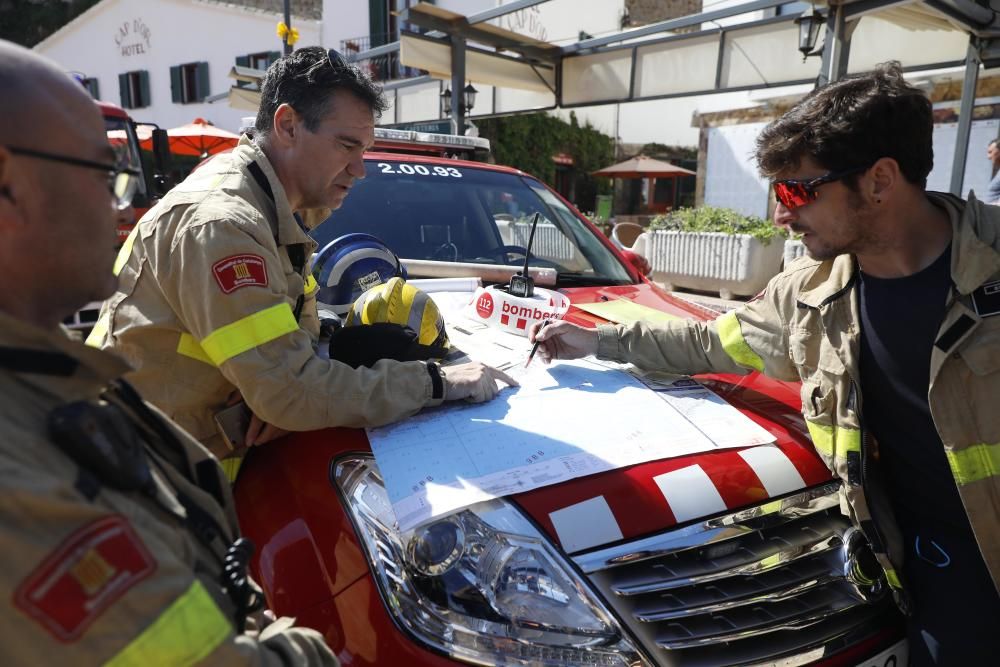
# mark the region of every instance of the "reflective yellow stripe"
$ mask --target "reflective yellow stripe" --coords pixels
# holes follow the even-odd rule
[[[762,358],[753,351],[744,339],[739,321],[734,312],[729,312],[716,319],[717,330],[724,350],[734,362],[742,366],[755,369],[762,372],[765,367]]]
[[[299,328],[290,306],[286,303],[281,303],[248,316],[214,331],[200,342],[200,347],[216,366],[220,365],[232,357],[276,339]]]
[[[969,484],[996,475],[1000,475],[1000,444],[989,444],[981,443],[970,446],[959,451],[950,451],[946,453],[954,478],[959,485]]]
[[[209,365],[215,365],[195,339],[188,333],[181,334],[177,348],[177,352],[182,355],[189,357]]]
[[[850,451],[861,452],[860,431],[856,429],[844,428],[838,428],[817,424],[810,421],[806,421],[807,426],[815,448],[821,453],[829,457],[836,455],[843,458]]]
[[[897,589],[902,589],[902,585],[899,579],[898,575],[894,569],[888,568],[889,569],[884,569],[886,576],[888,582],[891,587]]]
[[[304,287],[304,293],[308,294],[317,289],[318,285],[315,279],[311,273],[306,276]]]
[[[148,665],[170,665],[185,666],[195,664],[208,656],[226,639],[232,630],[231,624],[199,581],[195,581],[183,595],[179,598],[133,641],[107,663],[106,667],[144,667]]]
[[[227,479],[231,485],[235,483],[238,473],[242,463],[242,457],[232,457],[220,460],[220,464]]]
[[[113,273],[117,276],[129,259],[138,231],[139,226],[137,223],[132,229],[120,249],[113,267]]]
[[[104,310],[97,321],[86,339],[85,344],[92,347],[100,348],[107,334],[109,326],[110,310]]]

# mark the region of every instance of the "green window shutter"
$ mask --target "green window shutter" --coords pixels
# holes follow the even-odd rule
[[[250,56],[248,55],[236,56],[235,62],[236,66],[241,67],[250,67]]]
[[[197,101],[202,101],[211,95],[210,89],[208,63],[206,62],[198,62],[196,68],[197,96]]]
[[[184,103],[182,78],[183,77],[182,66],[174,66],[170,68],[171,96],[172,102],[177,103]]]
[[[369,0],[369,24],[370,46],[372,48],[383,45],[385,42],[388,25],[386,7],[386,0]]]
[[[118,75],[121,106],[126,109],[133,108],[129,87],[129,77],[127,73]]]
[[[139,78],[140,98],[138,106],[147,107],[151,105],[151,99],[149,78],[149,74],[147,70],[141,70],[139,73]]]

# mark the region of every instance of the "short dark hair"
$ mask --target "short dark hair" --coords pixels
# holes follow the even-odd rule
[[[1000,138],[994,138],[988,143],[988,147],[993,146],[1000,144]]]
[[[872,72],[846,78],[814,90],[782,116],[769,124],[757,138],[756,157],[761,174],[771,179],[784,170],[797,167],[808,156],[826,169],[841,170],[870,165],[882,157],[894,158],[908,182],[924,188],[933,164],[932,132],[933,133],[932,103],[921,90],[905,82],[900,62],[892,61],[878,65]],[[846,186],[856,190],[858,174],[844,179]]]
[[[334,53],[332,60],[326,49],[319,47],[305,47],[278,59],[269,66],[261,83],[261,101],[255,121],[256,136],[267,136],[273,128],[274,113],[281,104],[287,103],[302,117],[307,128],[314,132],[326,114],[333,96],[339,91],[344,90],[354,94],[369,105],[377,117],[389,107],[382,89],[355,65],[347,63]]]

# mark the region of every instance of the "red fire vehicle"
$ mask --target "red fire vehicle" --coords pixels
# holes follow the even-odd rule
[[[110,103],[97,101],[103,117],[109,141],[116,152],[128,165],[140,172],[139,186],[133,198],[131,207],[121,212],[117,222],[118,244],[123,242],[137,221],[152,205],[155,199],[165,193],[169,186],[166,175],[169,163],[169,147],[166,131],[158,128],[153,129],[151,159],[143,161],[136,130],[136,122],[120,107]],[[86,335],[96,322],[99,313],[100,302],[88,303],[63,323],[69,328],[80,331]]]
[[[798,386],[754,375],[703,375],[695,379],[776,437],[775,445],[744,450],[730,449],[660,460],[580,478],[471,506],[408,531],[399,531],[383,480],[364,430],[338,429],[292,434],[280,442],[251,450],[235,487],[242,529],[258,545],[252,568],[273,610],[321,631],[344,665],[802,665],[893,667],[906,664],[906,645],[881,572],[868,571],[867,541],[840,512],[838,485],[811,446],[801,414]],[[418,155],[371,153],[366,158],[367,178],[358,181],[341,209],[313,233],[321,245],[347,232],[367,232],[380,238],[402,258],[411,279],[474,276],[489,284],[505,284],[527,255],[529,219],[540,214],[530,260],[573,305],[565,318],[588,327],[605,321],[577,305],[625,300],[683,318],[708,319],[717,314],[670,295],[644,277],[642,259],[624,255],[569,203],[531,175],[505,167]],[[560,510],[598,506],[590,546],[565,545],[553,518]],[[669,498],[655,479],[684,468],[698,480]],[[616,420],[616,405],[607,403],[606,419]]]

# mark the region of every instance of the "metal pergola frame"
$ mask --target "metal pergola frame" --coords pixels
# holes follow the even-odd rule
[[[639,48],[667,42],[681,42],[718,34],[720,54],[725,47],[728,32],[795,20],[793,16],[777,16],[731,26],[713,28],[662,37],[663,33],[788,4],[789,0],[755,0],[742,4],[672,19],[551,49],[541,49],[531,44],[520,45],[502,37],[493,37],[475,28],[477,24],[549,1],[545,0],[516,0],[484,12],[448,21],[424,13],[419,5],[401,12],[400,18],[428,31],[420,37],[448,43],[451,53],[452,122],[455,129],[464,127],[465,112],[460,99],[466,76],[465,57],[468,42],[473,41],[516,54],[515,58],[526,63],[544,63],[556,69],[556,108],[575,108],[635,101],[691,97],[715,93],[757,89],[768,85],[747,85],[720,88],[722,59],[718,60],[714,88],[680,93],[635,97],[635,61]],[[919,6],[930,8],[970,37],[964,61],[935,63],[903,69],[909,72],[964,65],[964,76],[950,189],[955,194],[961,194],[979,67],[1000,65],[1000,14],[971,0],[846,0],[825,7],[826,29],[819,75],[816,79],[781,81],[777,86],[814,83],[820,86],[843,77],[847,70],[852,34],[860,18],[893,8]],[[631,49],[633,65],[627,95],[576,103],[563,103],[563,61],[575,57]],[[395,42],[356,54],[352,59],[362,60],[400,50],[400,42]],[[388,83],[387,91],[428,83],[428,76],[412,80]]]

